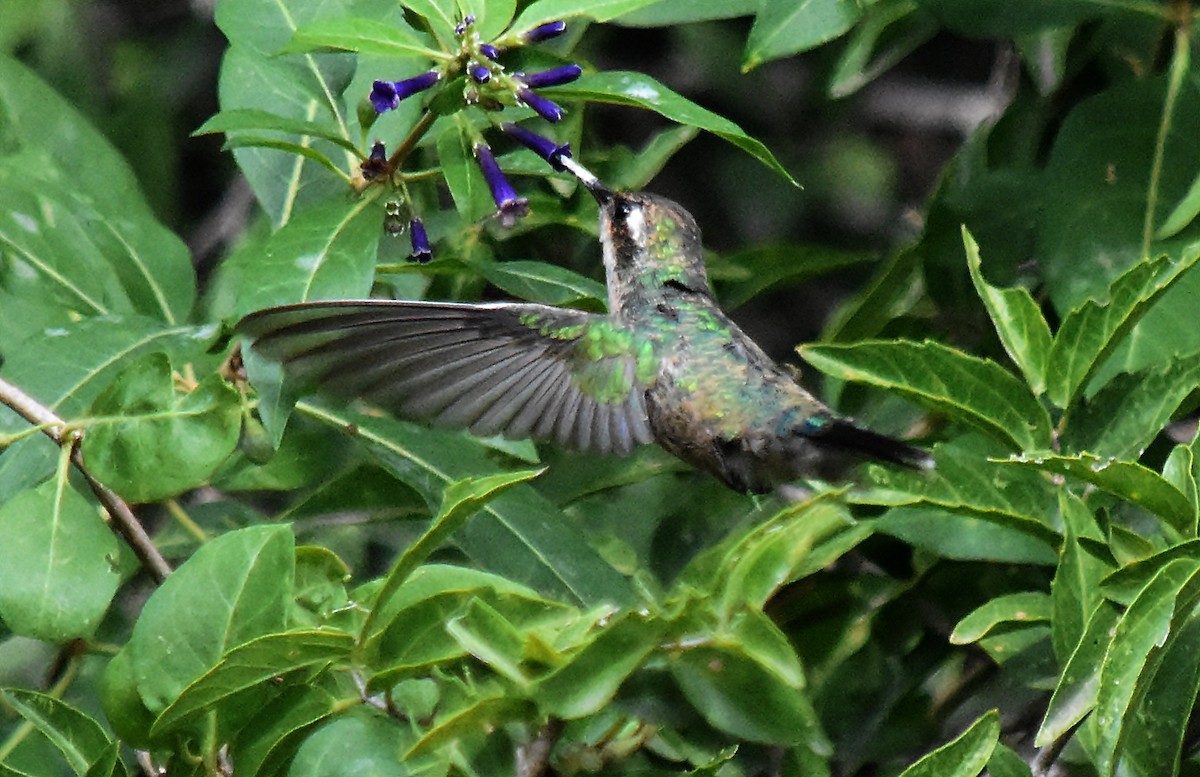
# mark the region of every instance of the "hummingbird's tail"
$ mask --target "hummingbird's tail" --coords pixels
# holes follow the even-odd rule
[[[842,419],[833,418],[812,437],[823,446],[837,449],[865,458],[871,458],[892,463],[913,469],[930,470],[935,467],[935,460],[927,451],[907,444],[891,437],[856,426],[852,422]]]

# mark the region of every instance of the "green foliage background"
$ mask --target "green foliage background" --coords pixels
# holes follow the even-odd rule
[[[214,17],[104,34],[114,7],[63,0],[30,0],[0,14],[0,381],[0,525],[0,775],[120,775],[163,765],[173,775],[510,774],[915,775],[1200,774],[1192,714],[1200,679],[1200,477],[1194,411],[1200,376],[1200,225],[1200,72],[1191,64],[1194,12],[1188,3],[1144,0],[761,0],[535,0],[217,0]],[[229,359],[231,324],[252,309],[308,299],[389,296],[471,300],[506,296],[600,310],[604,297],[591,198],[526,152],[504,145],[450,85],[431,104],[438,115],[407,162],[408,197],[428,223],[438,259],[420,267],[383,228],[390,191],[348,185],[373,139],[395,148],[431,105],[413,97],[364,131],[358,109],[373,80],[408,78],[453,44],[452,24],[470,11],[485,39],[569,17],[565,38],[505,56],[513,70],[581,61],[583,79],[548,91],[569,113],[551,132],[610,184],[668,193],[697,214],[714,252],[708,264],[723,302],[781,356],[796,343],[829,402],[878,429],[918,437],[939,460],[930,475],[869,466],[847,486],[816,485],[803,502],[740,497],[652,448],[623,461],[432,429],[310,397],[288,412],[266,365],[248,363],[257,392]],[[855,122],[855,112],[897,93],[925,117],[904,68],[932,60],[952,127],[968,97],[988,96],[993,114],[959,144],[930,132],[930,155],[956,147],[945,166],[915,165]],[[485,131],[533,211],[512,230],[499,229],[469,147]],[[116,535],[113,492],[130,505],[174,571],[167,577]],[[986,52],[994,78],[964,91],[944,77],[958,48]],[[924,170],[928,188],[900,176]]]

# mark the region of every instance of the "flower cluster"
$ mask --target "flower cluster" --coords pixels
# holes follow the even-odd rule
[[[550,123],[559,122],[564,116],[563,108],[537,91],[543,88],[567,84],[580,77],[583,68],[576,64],[567,64],[537,73],[508,72],[500,61],[507,50],[547,40],[562,34],[567,29],[564,21],[551,21],[518,34],[509,32],[490,42],[483,42],[474,28],[474,18],[468,15],[455,28],[459,49],[456,57],[437,69],[398,81],[375,80],[368,99],[376,114],[396,109],[404,99],[431,89],[440,84],[464,83],[458,76],[465,75],[464,101],[487,110],[502,110],[507,103],[525,106]],[[507,228],[528,212],[528,200],[519,196],[500,168],[490,146],[477,133],[473,152],[496,204],[498,220]],[[556,172],[565,170],[564,160],[571,156],[569,144],[561,144],[512,122],[500,123],[502,133],[541,156]],[[412,257],[421,262],[431,259],[430,245],[422,220],[414,215],[408,224],[413,246]],[[363,165],[364,178],[371,181],[388,169],[374,148],[371,157]]]

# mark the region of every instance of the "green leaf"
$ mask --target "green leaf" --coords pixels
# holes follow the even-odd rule
[[[876,256],[867,253],[842,251],[821,246],[782,245],[752,248],[723,256],[721,262],[710,265],[710,277],[717,282],[718,294],[726,311],[739,307],[765,291],[779,287],[789,287],[810,281],[816,277],[875,261]]]
[[[687,23],[724,19],[753,15],[758,9],[758,0],[659,0],[650,5],[616,17],[615,22],[623,26],[648,27],[667,27]]]
[[[0,56],[0,113],[3,117],[4,150],[0,157],[15,163],[11,170],[16,178],[2,177],[1,189],[10,191],[15,183],[26,182],[37,192],[68,204],[75,215],[66,222],[56,221],[45,235],[50,241],[63,236],[73,224],[85,229],[86,242],[96,244],[136,309],[173,325],[186,320],[195,298],[195,278],[190,255],[180,239],[157,222],[128,163],[100,132],[74,106],[14,59]],[[41,164],[17,163],[26,152],[47,161]],[[87,159],[86,165],[69,161]],[[32,213],[36,224],[40,214]]]
[[[870,466],[866,474],[870,489],[852,491],[847,498],[856,503],[885,506],[936,507],[945,519],[958,520],[958,516],[946,516],[944,510],[977,515],[1005,529],[1018,531],[1044,546],[1034,552],[1047,563],[1053,563],[1053,555],[1046,552],[1058,545],[1058,532],[1049,519],[1057,509],[1057,498],[1054,491],[1041,475],[986,461],[996,448],[994,444],[981,445],[969,439],[935,447],[938,468],[929,472],[913,472],[892,467]],[[994,534],[990,541],[966,531],[945,532],[938,528],[942,521],[933,521],[919,528],[933,540],[966,549],[973,546],[985,553],[1004,550],[1007,544]],[[892,523],[901,519],[889,516],[878,529],[892,533],[897,527]],[[955,558],[980,556],[951,554]]]
[[[296,631],[271,634],[254,639],[227,652],[216,665],[189,685],[156,719],[150,732],[151,738],[158,738],[214,708],[221,702],[248,688],[265,683],[294,670],[348,658],[354,643],[353,636],[336,631]]]
[[[486,504],[503,492],[520,483],[526,482],[538,476],[544,470],[527,470],[467,478],[447,484],[442,494],[442,502],[428,529],[397,558],[382,585],[374,601],[371,614],[365,619],[361,632],[360,642],[369,636],[378,611],[384,610],[389,600],[417,568],[435,551],[463,526],[465,522]]]
[[[1030,766],[1020,754],[998,742],[987,764],[987,772],[990,777],[1033,777]]]
[[[1080,539],[1101,540],[1101,534],[1090,511],[1080,498],[1064,490],[1059,492],[1059,512],[1062,517],[1063,541],[1058,564],[1051,586],[1052,619],[1052,636],[1055,653],[1061,663],[1065,663],[1084,632],[1088,619],[1101,599],[1100,582],[1112,569],[1111,565],[1089,553],[1081,543]]]
[[[793,184],[794,179],[762,143],[750,137],[736,124],[699,106],[669,89],[652,78],[641,73],[621,71],[608,71],[585,76],[569,85],[546,90],[546,96],[566,97],[642,108],[654,111],[673,121],[705,130],[742,149]],[[543,0],[530,6],[526,13],[538,6],[552,0]]]
[[[219,93],[222,110],[257,109],[268,103],[272,112],[283,117],[337,127],[348,141],[354,137],[339,96],[352,75],[353,62],[344,55],[306,55],[282,58],[274,57],[274,50],[260,51],[236,43],[226,50],[220,73]],[[236,148],[242,133],[230,131],[226,145],[235,148],[234,159],[261,204],[277,227],[289,222],[295,213],[337,201],[343,202],[347,188],[346,174],[334,175],[308,159],[343,157],[347,170],[357,163],[358,156],[320,139],[308,140],[300,136],[270,140],[277,144],[291,140],[301,146],[310,146],[311,154],[298,158],[294,153],[277,151],[270,148]],[[252,22],[251,29],[262,36],[264,45],[283,46],[293,29],[266,29]],[[282,0],[270,7],[305,17],[321,4]],[[253,16],[261,16],[268,6],[253,0],[224,0],[218,9],[218,20],[224,10],[239,6],[253,6]],[[419,105],[401,107],[406,112]]]
[[[85,775],[92,764],[104,757],[112,742],[109,736],[93,718],[57,698],[28,690],[11,688],[0,690],[0,696],[25,720],[50,741],[62,755],[75,775]],[[123,766],[116,773],[126,774]]]
[[[586,3],[582,3],[577,0],[537,0],[528,5],[510,26],[510,31],[502,40],[510,39],[514,42],[526,32],[546,22],[555,20],[579,17],[589,18],[599,22],[606,21],[649,5],[656,0],[590,0]]]
[[[481,600],[476,599],[471,601],[464,613],[448,621],[445,627],[447,632],[463,649],[507,679],[521,686],[529,681],[520,666],[523,657],[524,639],[519,630],[498,611]]]
[[[713,727],[741,739],[766,744],[806,744],[818,753],[831,751],[811,704],[801,688],[788,684],[783,677],[745,651],[740,645],[719,642],[679,650],[670,660],[671,674],[690,704]]]
[[[953,644],[969,644],[980,640],[1001,624],[1016,623],[1020,624],[1051,620],[1051,601],[1049,596],[1042,592],[1021,592],[997,597],[980,606],[959,621],[948,640]]]
[[[294,545],[290,527],[265,525],[232,531],[205,543],[151,595],[135,625],[129,642],[140,695],[150,710],[161,713],[181,696],[186,688],[218,664],[227,651],[263,635],[279,632],[284,628],[293,575]]]
[[[1098,455],[1122,458],[1137,458],[1163,429],[1189,394],[1200,384],[1200,354],[1175,359],[1165,365],[1148,368],[1133,374],[1125,373],[1119,374],[1092,397],[1068,414],[1062,439],[1062,448],[1067,451],[1087,451]]]
[[[1050,447],[1051,431],[1049,415],[1019,380],[995,363],[934,342],[867,341],[850,345],[806,345],[799,349],[802,358],[824,372],[844,380],[863,382],[889,389],[982,431],[1018,450]]]
[[[827,91],[831,98],[840,99],[854,94],[935,35],[939,28],[935,20],[919,10],[917,0],[892,0],[868,4],[863,10],[863,18],[853,28],[831,77]]]
[[[1163,222],[1170,207],[1184,197],[1200,164],[1200,152],[1189,129],[1200,121],[1200,92],[1186,84],[1168,106],[1168,75],[1156,75],[1147,78],[1117,82],[1115,87],[1077,103],[1058,129],[1041,182],[1045,204],[1039,215],[1039,238],[1035,253],[1043,264],[1047,291],[1061,315],[1082,305],[1089,296],[1103,298],[1106,287],[1122,275],[1166,252],[1174,262],[1188,261],[1198,232],[1195,223],[1166,242],[1151,242],[1153,225]],[[1125,122],[1111,122],[1111,116],[1125,116]],[[1004,12],[1011,19],[1018,18],[1008,6]],[[1158,336],[1170,336],[1171,329],[1158,330]]]
[[[628,583],[597,553],[582,533],[571,527],[571,519],[534,490],[519,485],[486,504],[483,510],[457,532],[456,543],[477,563],[487,569],[570,600],[590,603],[605,602],[626,603],[631,595]],[[451,433],[401,421],[325,410],[306,403],[298,406],[306,413],[343,429],[352,428],[384,467],[435,504],[446,485],[458,480],[501,474],[481,449],[481,444],[463,433]]]
[[[1178,559],[1165,565],[1131,604],[1115,628],[1110,646],[1101,665],[1095,714],[1098,739],[1096,765],[1101,775],[1113,775],[1120,750],[1128,738],[1127,724],[1134,705],[1142,697],[1162,658],[1161,646],[1179,625],[1175,620],[1178,606],[1185,617],[1200,595],[1200,564],[1192,560]]]
[[[1111,351],[1164,292],[1200,259],[1200,251],[1193,250],[1178,261],[1169,256],[1137,263],[1113,282],[1103,303],[1089,298],[1067,314],[1055,337],[1047,365],[1047,395],[1057,406],[1065,408],[1072,404],[1080,392]]]
[[[452,196],[456,208],[465,222],[475,223],[496,212],[496,207],[485,180],[475,159],[473,148],[464,129],[456,123],[447,125],[437,137],[437,146],[442,175]]]
[[[437,60],[449,58],[445,53],[426,45],[426,40],[406,25],[356,17],[322,19],[300,26],[293,34],[290,41],[279,53],[284,54],[318,51],[344,51],[391,56],[408,56],[415,55]]]
[[[746,72],[766,62],[811,49],[842,35],[858,21],[863,12],[862,4],[856,0],[766,0],[759,5],[755,21],[748,38],[741,70]]]
[[[942,508],[896,507],[868,524],[877,533],[892,536],[942,558],[1010,563],[1050,565],[1054,563],[1054,551],[1050,533],[1034,523],[1015,521],[1003,516],[999,518],[949,512]]]
[[[364,710],[354,714],[338,716],[330,720],[305,739],[296,754],[288,773],[289,777],[346,777],[372,775],[402,775],[398,767],[398,746],[403,748],[411,738],[407,727],[381,713]]]
[[[170,360],[165,353],[153,353],[129,364],[97,399],[81,447],[84,460],[93,475],[132,503],[156,502],[202,485],[237,446],[241,427],[241,405],[239,393],[218,374],[209,375],[190,393],[176,398]]]
[[[1102,601],[1091,614],[1084,632],[1067,661],[1053,693],[1044,719],[1035,740],[1035,745],[1043,748],[1067,733],[1095,707],[1099,689],[1100,669],[1113,637],[1113,632],[1120,619],[1120,611],[1111,604]]]
[[[406,761],[425,756],[440,748],[462,745],[464,740],[480,739],[494,729],[506,723],[514,722],[528,716],[532,706],[526,699],[494,693],[473,698],[465,705],[439,717],[432,727],[403,754]]]
[[[732,547],[722,560],[715,592],[720,596],[722,611],[731,613],[744,607],[761,608],[782,585],[795,579],[796,572],[807,560],[810,551],[821,542],[851,526],[852,518],[843,506],[827,501],[803,504],[782,511]]]
[[[1088,0],[1061,0],[1049,4],[1035,0],[918,0],[921,6],[937,16],[941,22],[956,32],[973,37],[989,37],[1005,38],[1053,27],[1067,26],[1104,12],[1106,4]]]
[[[963,238],[971,277],[977,291],[986,308],[1006,351],[1021,371],[1034,394],[1040,395],[1046,391],[1046,362],[1052,346],[1052,340],[1048,325],[1037,304],[1024,288],[1003,289],[990,285],[982,276],[978,244],[964,225]]]
[[[1198,174],[1186,192],[1156,230],[1153,237],[1157,240],[1173,237],[1193,222],[1200,213],[1200,176]]]
[[[373,280],[377,243],[382,232],[378,208],[368,199],[353,201],[339,199],[298,214],[288,224],[272,235],[258,253],[239,265],[240,281],[236,312],[242,315],[267,306],[313,300],[366,298]]]
[[[231,747],[232,761],[237,764],[238,777],[280,774],[284,766],[302,743],[302,736],[317,724],[339,711],[339,700],[323,687],[308,684],[286,688],[281,694],[259,710],[258,714],[247,723]],[[302,770],[306,763],[298,760],[295,767]]]
[[[900,777],[975,777],[986,767],[997,744],[1000,732],[998,711],[993,710],[984,714],[955,739],[926,755],[901,773]]]
[[[533,686],[531,694],[541,708],[549,714],[565,719],[573,719],[596,713],[611,701],[623,682],[640,667],[645,659],[657,646],[665,631],[665,624],[659,619],[630,614],[613,622],[569,658],[568,662],[540,680]]]
[[[63,471],[57,476],[35,488],[23,491],[0,506],[0,619],[14,633],[55,643],[91,636],[105,614],[121,580],[117,571],[118,543],[96,508],[70,486]]]
[[[243,131],[270,130],[297,135],[316,137],[327,140],[357,155],[360,149],[338,132],[336,128],[316,122],[282,116],[261,109],[242,108],[221,111],[211,117],[199,128],[193,131],[192,135],[197,136],[214,133],[225,133]]]
[[[1173,630],[1164,646],[1161,661],[1152,679],[1138,678],[1146,685],[1134,713],[1126,716],[1124,741],[1121,756],[1122,768],[1139,777],[1155,777],[1162,774],[1179,775],[1180,758],[1191,714],[1200,684],[1200,620],[1193,609],[1181,626]]]
[[[604,285],[568,269],[559,266],[537,261],[510,260],[506,261],[481,263],[476,266],[483,276],[493,285],[518,298],[550,305],[568,305],[586,301],[604,304],[607,298],[607,292]]]
[[[997,463],[1007,466],[1029,467],[1057,474],[1066,475],[1091,483],[1101,489],[1144,508],[1178,529],[1188,531],[1193,523],[1193,508],[1187,497],[1161,475],[1134,462],[1104,458],[1086,453],[1071,456],[1033,453],[1025,457],[1006,459],[992,459]]]

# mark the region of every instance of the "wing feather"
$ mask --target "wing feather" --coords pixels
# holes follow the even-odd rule
[[[373,300],[297,304],[259,311],[243,319],[237,327],[251,339],[254,352],[281,362],[289,379],[303,390],[324,390],[344,397],[363,397],[403,417],[470,429],[477,434],[554,439],[565,445],[604,452],[628,453],[637,444],[652,441],[645,406],[647,384],[636,381],[638,352],[619,346],[635,340],[605,316],[541,305],[508,303],[479,304]],[[598,356],[580,342],[587,332],[597,326],[618,334],[617,345]],[[596,386],[627,386],[629,390],[597,391]]]

